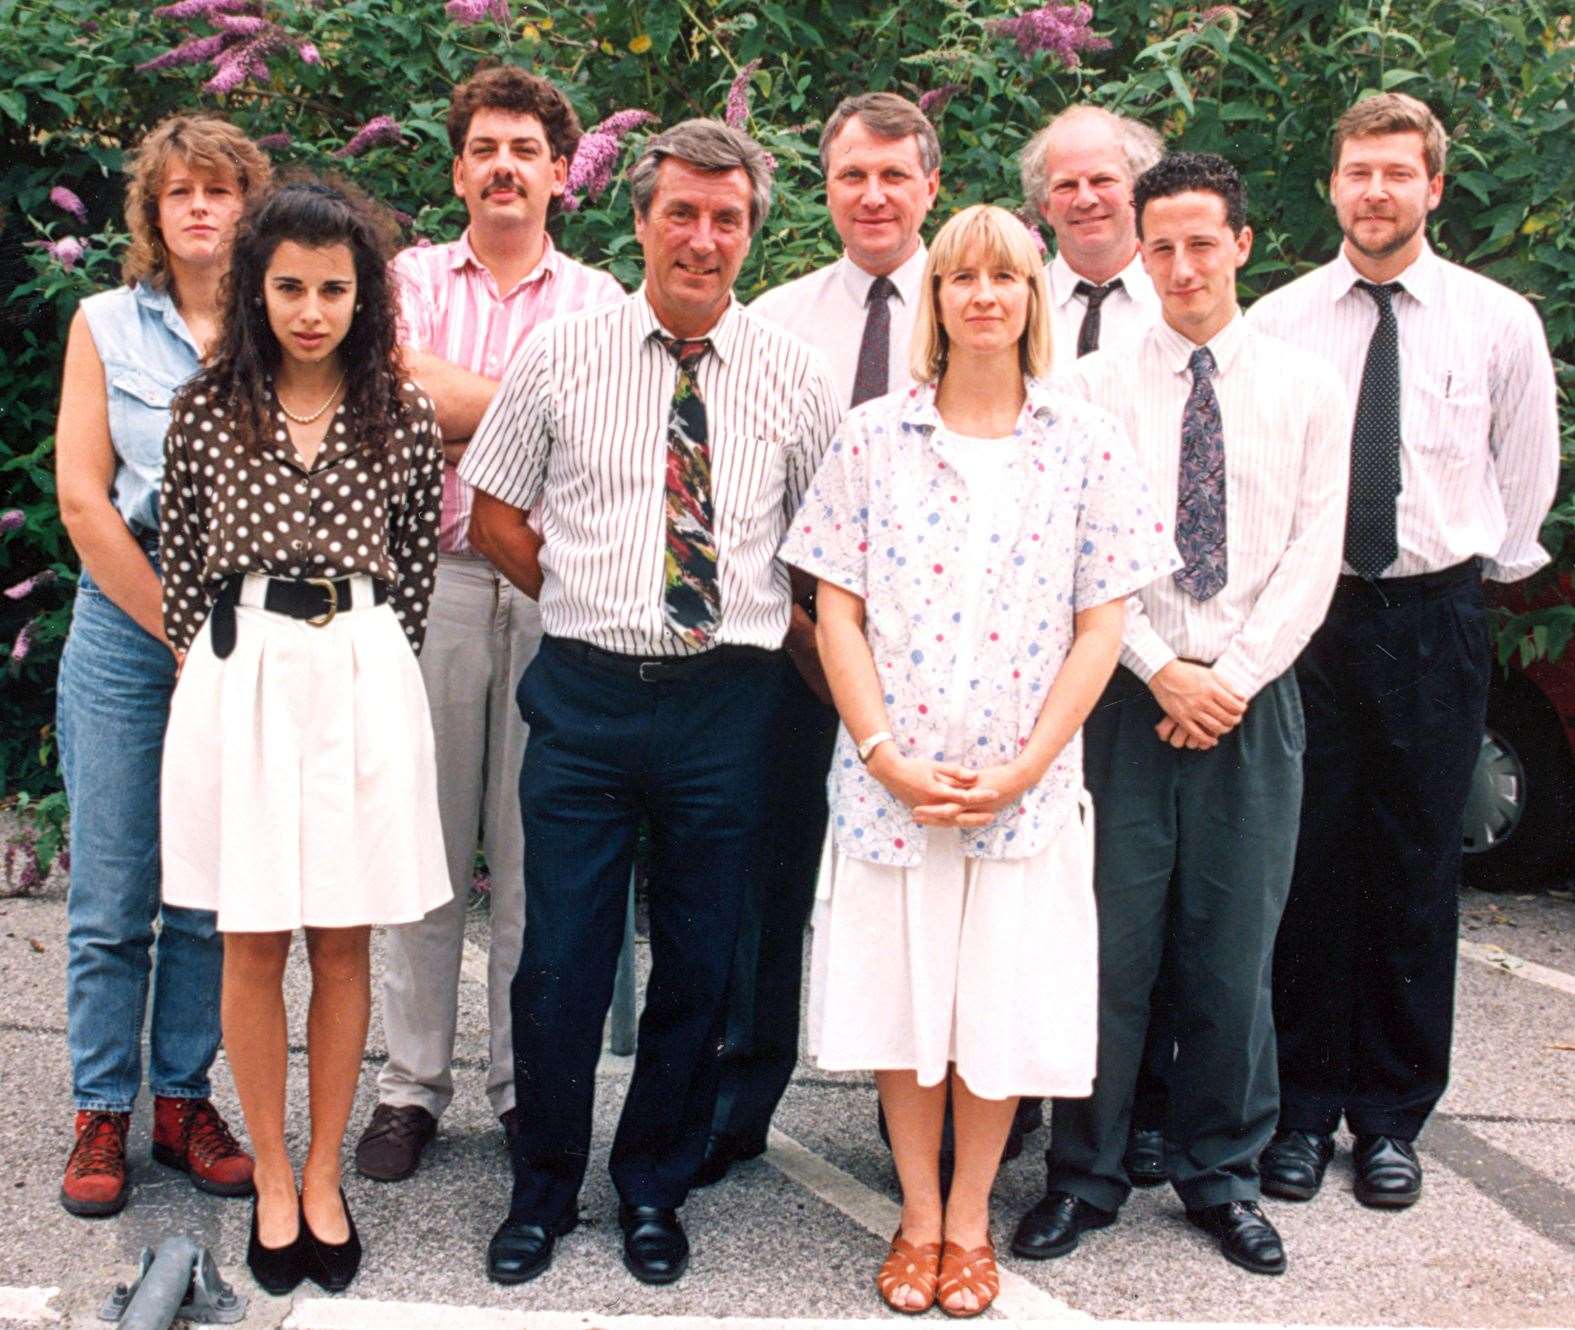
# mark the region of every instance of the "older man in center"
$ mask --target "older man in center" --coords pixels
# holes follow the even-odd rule
[[[769,739],[788,669],[781,647],[790,619],[789,577],[775,552],[840,417],[834,390],[815,351],[737,305],[731,287],[770,206],[770,161],[749,137],[716,121],[689,120],[651,139],[628,174],[647,280],[632,297],[543,327],[524,344],[465,456],[460,475],[477,488],[472,540],[512,582],[540,598],[545,641],[519,686],[519,706],[531,730],[519,784],[528,855],[524,952],[511,994],[518,1098],[522,1110],[510,1211],[488,1248],[489,1277],[508,1284],[534,1278],[550,1265],[556,1237],[573,1229],[589,1148],[597,1062],[621,939],[628,879],[641,820],[651,825],[650,891],[653,958],[634,1069],[611,1154],[626,1268],[644,1283],[671,1283],[686,1271],[690,1248],[677,1214],[704,1154],[716,1089],[725,992],[742,906],[756,869],[772,774]],[[543,546],[526,524],[526,510],[542,525]]]

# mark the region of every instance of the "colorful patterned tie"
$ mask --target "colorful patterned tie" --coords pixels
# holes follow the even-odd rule
[[[1401,486],[1400,450],[1401,438],[1400,376],[1398,353],[1398,328],[1391,300],[1399,284],[1380,285],[1356,282],[1377,304],[1378,321],[1367,351],[1354,420],[1351,456],[1351,474],[1344,549],[1345,561],[1360,575],[1374,577],[1397,558],[1397,502]]]
[[[1085,297],[1086,308],[1077,339],[1077,354],[1079,358],[1098,349],[1101,329],[1101,307],[1105,299],[1114,291],[1124,289],[1122,278],[1116,278],[1106,285],[1100,286],[1081,280],[1074,286],[1074,294]]]
[[[709,339],[681,340],[656,334],[677,363],[678,373],[669,416],[665,496],[667,528],[664,576],[664,617],[667,627],[691,646],[708,647],[720,619],[721,600],[718,582],[710,456],[708,451],[706,410],[694,377],[699,360],[712,348]]]
[[[1179,586],[1200,602],[1218,593],[1227,583],[1225,450],[1219,405],[1210,379],[1217,365],[1208,347],[1198,347],[1189,358],[1193,384],[1182,415],[1177,514],[1175,540],[1184,566],[1172,575]]]
[[[890,355],[890,318],[889,299],[896,294],[896,286],[882,275],[874,280],[866,296],[867,316],[858,356],[851,406],[857,406],[866,400],[886,394],[888,390]]]

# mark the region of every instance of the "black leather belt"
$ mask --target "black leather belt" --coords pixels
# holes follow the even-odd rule
[[[745,645],[721,645],[694,655],[667,657],[644,657],[608,651],[575,639],[547,638],[548,645],[592,667],[647,683],[671,682],[693,678],[718,670],[762,663],[778,657],[781,652]]]
[[[363,607],[356,604],[353,578],[318,578],[301,580],[268,578],[262,608],[321,627],[330,623],[338,612]],[[225,578],[210,614],[213,650],[218,659],[226,658],[234,649],[237,633],[235,612],[244,577],[238,574]],[[374,579],[371,603],[378,606],[389,599],[388,587],[380,580]]]
[[[1481,581],[1481,559],[1474,557],[1456,565],[1428,573],[1401,577],[1372,579],[1354,575],[1340,575],[1335,593],[1345,598],[1376,594],[1388,605],[1414,601],[1473,582]]]

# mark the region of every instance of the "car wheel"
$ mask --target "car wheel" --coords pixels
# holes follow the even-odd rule
[[[1543,879],[1575,861],[1575,768],[1557,715],[1540,695],[1528,689],[1496,690],[1490,695],[1487,723],[1465,811],[1463,877],[1471,886],[1485,890],[1525,889],[1540,885]]]

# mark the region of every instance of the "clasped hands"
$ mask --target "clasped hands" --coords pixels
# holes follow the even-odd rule
[[[1211,667],[1175,658],[1155,673],[1149,681],[1150,688],[1166,715],[1154,727],[1158,738],[1176,748],[1208,750],[1239,723],[1247,708],[1247,702],[1222,682]]]
[[[1038,779],[1014,762],[973,770],[958,763],[902,757],[893,741],[879,745],[868,761],[869,773],[912,810],[916,823],[929,826],[972,828],[987,826],[1002,810],[1023,795]]]

